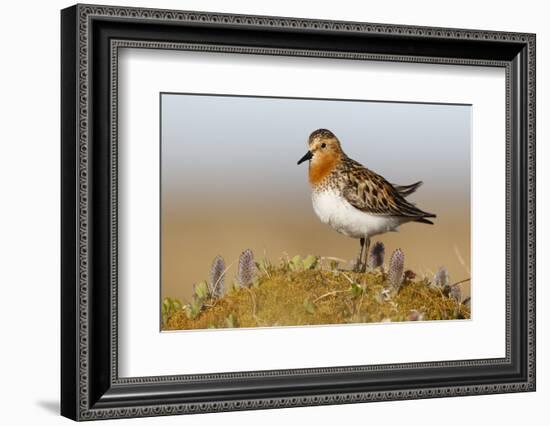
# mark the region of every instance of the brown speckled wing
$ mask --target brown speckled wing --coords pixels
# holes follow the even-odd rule
[[[402,195],[387,181],[381,176],[367,169],[360,164],[353,160],[346,158],[342,165],[345,171],[346,179],[340,181],[340,188],[344,197],[351,205],[360,210],[369,213],[379,215],[409,217],[417,219],[421,219],[425,217],[435,217],[435,215],[422,211],[415,206],[404,199]]]

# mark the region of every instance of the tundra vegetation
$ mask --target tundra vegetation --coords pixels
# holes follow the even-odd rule
[[[231,265],[227,266],[220,255],[213,260],[209,280],[194,284],[192,299],[187,303],[168,297],[162,301],[162,330],[252,327],[294,326],[312,325],[465,319],[470,319],[470,300],[462,297],[461,286],[470,280],[451,283],[447,269],[442,267],[431,277],[418,277],[416,273],[405,268],[405,254],[399,248],[392,253],[386,265],[384,261],[385,250],[382,243],[376,242],[369,255],[367,272],[359,273],[349,271],[347,262],[341,259],[309,255],[305,257],[284,255],[276,264],[265,258],[255,260],[253,252],[247,248],[241,255],[231,275]]]

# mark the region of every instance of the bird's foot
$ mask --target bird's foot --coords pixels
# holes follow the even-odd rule
[[[353,272],[360,273],[364,273],[366,270],[366,263],[363,262],[359,259],[358,258],[353,268]]]

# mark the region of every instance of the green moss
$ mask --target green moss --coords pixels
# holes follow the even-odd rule
[[[258,271],[255,285],[249,288],[234,287],[219,299],[200,298],[201,306],[199,311],[191,312],[192,306],[183,306],[180,310],[171,311],[163,327],[167,330],[249,327],[290,326],[381,322],[388,321],[466,319],[470,318],[469,308],[446,296],[426,280],[406,280],[399,291],[394,290],[387,279],[387,275],[380,270],[358,273],[336,270],[333,265],[325,269],[310,258],[302,264],[295,258],[276,267],[264,261]]]

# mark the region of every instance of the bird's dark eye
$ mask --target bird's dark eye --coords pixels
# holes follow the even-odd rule
[[[321,148],[325,148],[326,147],[326,143],[322,143],[321,146]]]

